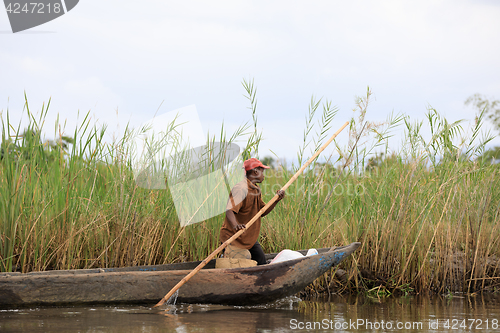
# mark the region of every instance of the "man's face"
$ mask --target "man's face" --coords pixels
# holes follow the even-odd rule
[[[254,169],[253,173],[253,177],[256,181],[256,183],[262,183],[265,177],[264,175],[264,171],[265,169],[261,167],[258,167]]]

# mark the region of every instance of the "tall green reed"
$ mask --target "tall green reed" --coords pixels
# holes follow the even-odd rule
[[[366,95],[357,99],[350,125],[349,140],[345,148],[336,143],[337,154],[315,161],[287,191],[287,196],[263,222],[260,241],[266,251],[273,252],[286,248],[326,247],[360,240],[362,247],[340,267],[348,271],[348,279],[342,285],[353,290],[367,290],[380,286],[392,291],[431,290],[438,292],[492,290],[499,281],[499,218],[498,167],[479,158],[491,136],[480,137],[484,115],[480,113],[470,129],[466,129],[463,121],[450,123],[435,110],[429,107],[425,120],[415,121],[404,115],[390,115],[386,122],[368,122],[371,92],[368,88]],[[135,132],[128,127],[122,139],[111,144],[103,142],[107,127],[95,128],[87,114],[69,138],[57,122],[53,142],[43,139],[41,128],[49,105],[43,106],[39,117],[35,118],[26,101],[26,110],[30,120],[26,130],[10,125],[7,111],[3,120],[0,171],[1,219],[0,270],[5,271],[19,270],[24,271],[151,264],[202,259],[219,245],[218,236],[223,217],[217,216],[184,228],[179,225],[172,195],[169,190],[150,190],[138,187],[132,171],[130,147],[127,143]],[[265,182],[261,184],[265,202],[290,178],[301,163],[315,152],[327,136],[338,110],[331,102],[311,98],[302,143],[298,149],[297,164],[288,169],[283,162],[267,173]],[[226,135],[224,125],[219,136],[209,135],[206,143],[246,141],[244,157],[257,156],[261,133],[257,132],[256,90],[252,80],[243,82],[249,100],[253,123],[243,125],[231,135]],[[398,125],[405,133],[399,151],[392,151],[387,143]],[[315,290],[328,290],[339,283],[332,273],[318,281]],[[429,139],[423,134],[425,127],[431,131]]]
[[[346,149],[340,153],[348,167],[344,170],[341,164],[327,174],[319,172],[310,172],[303,177],[311,177],[310,184],[333,184],[333,189],[327,187],[315,200],[316,206],[311,204],[306,227],[296,223],[298,210],[293,206],[300,202],[304,209],[310,187],[294,193],[289,207],[285,204],[277,208],[278,213],[265,226],[265,246],[277,250],[284,247],[300,248],[314,246],[327,246],[355,241],[362,241],[362,249],[352,256],[351,287],[368,290],[377,285],[394,290],[410,289],[420,291],[428,290],[443,291],[471,291],[493,288],[500,271],[497,246],[499,240],[498,219],[499,196],[496,187],[498,166],[484,163],[479,157],[492,136],[487,135],[478,141],[483,115],[479,114],[470,132],[463,129],[461,121],[450,123],[430,107],[427,116],[432,138],[426,140],[421,132],[423,122],[412,124],[408,117],[396,116],[381,124],[368,123],[366,127],[374,140],[353,144],[360,128],[351,126],[350,135],[352,139]],[[405,135],[400,152],[389,154],[384,158],[372,158],[371,163],[365,163],[374,147],[384,145],[391,129],[403,121],[406,126]],[[319,203],[324,202],[326,193],[334,193],[322,217]],[[358,106],[361,111],[366,110],[369,92]],[[365,113],[361,112],[357,124],[363,123]],[[283,182],[283,175],[270,182]],[[322,166],[324,171],[332,166]]]
[[[217,244],[217,235],[213,232],[206,233],[208,224],[212,230],[218,222],[209,220],[189,229],[180,242],[176,240],[181,231],[172,196],[169,190],[148,190],[138,186],[133,171],[133,153],[130,142],[143,128],[136,130],[127,127],[122,139],[111,144],[103,142],[107,127],[94,127],[88,113],[75,130],[71,138],[64,135],[64,130],[57,124],[54,142],[43,139],[42,126],[50,105],[43,106],[39,118],[35,119],[26,99],[25,108],[29,121],[26,129],[13,131],[7,111],[2,131],[2,159],[0,164],[2,217],[0,267],[2,271],[20,270],[25,272],[35,270],[119,266],[179,261],[197,258]],[[231,143],[245,135],[249,126],[245,124],[228,136],[223,125],[219,137],[209,135],[207,139],[207,154],[211,153],[216,142],[222,145]],[[209,155],[205,164],[211,170],[218,167]],[[168,130],[171,140],[177,140],[174,124]],[[249,139],[250,147],[257,143]]]

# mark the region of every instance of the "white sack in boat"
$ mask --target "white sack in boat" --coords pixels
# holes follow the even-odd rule
[[[300,252],[294,251],[287,249],[285,249],[278,253],[274,259],[270,262],[271,264],[295,259],[305,257]],[[309,249],[307,253],[306,252],[306,256],[309,256],[318,254],[318,251],[315,249]]]

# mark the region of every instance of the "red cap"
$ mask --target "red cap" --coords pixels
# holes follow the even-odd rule
[[[255,158],[251,158],[245,161],[244,162],[243,166],[246,172],[253,169],[257,167],[261,167],[265,169],[271,168],[268,166],[266,166],[262,164],[262,162]]]

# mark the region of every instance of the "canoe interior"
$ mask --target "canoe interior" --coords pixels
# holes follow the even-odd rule
[[[192,262],[188,262],[171,264],[139,266],[116,268],[105,268],[85,269],[63,270],[42,271],[38,272],[22,273],[18,272],[0,273],[0,277],[5,275],[14,276],[18,274],[29,275],[50,275],[55,274],[59,275],[64,274],[68,274],[72,275],[79,274],[104,273],[109,272],[123,272],[146,271],[164,271],[187,270],[192,270],[198,266],[201,261],[196,261]],[[203,267],[203,269],[215,269],[216,260],[212,259],[208,264]],[[270,254],[266,254],[266,259],[268,262],[274,258],[278,253],[274,253]],[[327,252],[332,248],[322,248],[317,250],[319,254]],[[308,250],[298,250],[301,254],[305,255]],[[335,249],[343,248],[341,246]]]

